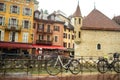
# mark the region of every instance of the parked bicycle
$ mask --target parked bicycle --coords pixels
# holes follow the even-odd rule
[[[97,68],[100,73],[105,73],[109,70],[112,70],[112,68],[115,72],[120,73],[120,60],[118,59],[114,59],[111,63],[105,58],[100,58],[97,64]]]
[[[69,59],[67,62],[67,63],[64,64],[62,60],[62,56],[58,55],[57,57],[51,58],[51,59],[47,61],[46,66],[46,70],[48,73],[49,74],[54,76],[55,75],[60,74],[58,73],[62,72],[62,68],[63,68],[67,71],[68,70],[73,74],[75,75],[79,73],[81,70],[80,62],[76,59],[70,58]]]

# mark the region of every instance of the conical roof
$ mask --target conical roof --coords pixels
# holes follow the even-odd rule
[[[102,13],[96,9],[92,10],[92,11],[83,21],[83,25],[81,29],[86,29],[89,30],[87,29],[92,30],[120,30],[120,26],[112,20],[110,19]]]
[[[79,3],[78,4],[76,10],[73,15],[73,17],[81,17],[82,16],[81,13]]]

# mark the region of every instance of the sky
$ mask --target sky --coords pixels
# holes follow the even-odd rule
[[[72,15],[75,11],[78,4],[79,1],[79,4],[81,11],[83,17],[86,16],[95,8],[104,14],[108,17],[112,19],[115,15],[116,16],[120,15],[120,0],[38,0],[39,2],[39,9],[48,10],[48,13],[51,13],[55,11],[60,10],[66,14],[66,16],[68,16]]]

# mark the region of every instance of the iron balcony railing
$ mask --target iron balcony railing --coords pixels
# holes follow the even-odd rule
[[[39,33],[48,34],[52,34],[54,32],[51,30],[47,30],[41,29],[37,29],[38,34]]]
[[[8,31],[13,31],[20,32],[22,27],[21,25],[10,24],[6,24],[5,26],[5,30]]]
[[[51,41],[45,40],[36,40],[36,44],[41,44],[52,45],[52,39]]]

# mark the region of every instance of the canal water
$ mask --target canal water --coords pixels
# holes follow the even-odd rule
[[[18,77],[14,76],[0,76],[0,80],[120,80],[120,74],[111,74],[108,73],[104,74],[85,74],[84,76],[84,74],[73,76],[74,75],[60,76],[27,76],[21,77],[23,76],[16,76]]]

